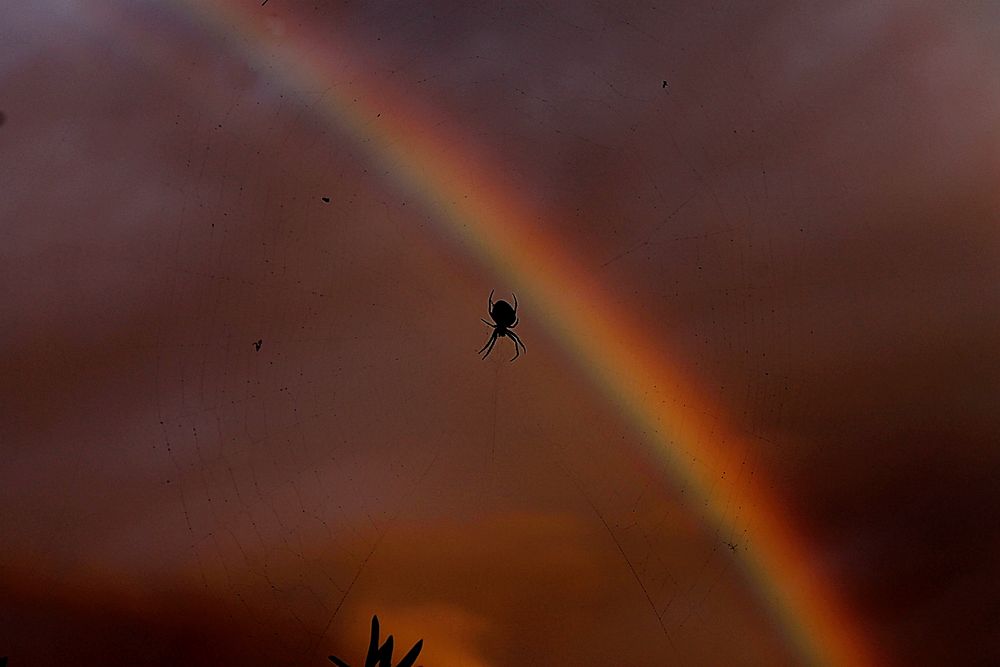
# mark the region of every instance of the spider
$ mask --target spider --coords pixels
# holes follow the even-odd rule
[[[487,342],[478,353],[482,353],[485,349],[484,359],[489,355],[498,337],[510,336],[515,345],[515,356],[509,361],[514,361],[525,347],[517,335],[511,330],[518,324],[517,313],[517,302],[516,295],[512,294],[514,302],[514,307],[502,300],[498,301],[494,304],[492,297],[495,290],[491,290],[488,302],[489,306],[489,313],[495,324],[489,322],[481,318],[482,322],[495,329]]]

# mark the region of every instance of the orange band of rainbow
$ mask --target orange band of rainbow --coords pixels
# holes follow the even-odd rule
[[[564,239],[553,236],[530,222],[535,215],[524,198],[504,186],[504,180],[466,145],[449,136],[412,99],[400,105],[400,98],[352,74],[363,71],[352,59],[349,39],[337,39],[338,51],[327,32],[321,40],[286,21],[280,39],[268,27],[280,8],[230,0],[182,0],[181,4],[218,38],[226,39],[249,60],[295,90],[325,90],[322,102],[312,108],[327,121],[354,137],[399,186],[426,204],[443,232],[454,237],[489,269],[504,275],[530,295],[535,313],[546,313],[544,325],[564,345],[591,379],[639,430],[650,435],[647,444],[676,480],[700,496],[693,505],[707,524],[718,528],[731,518],[731,507],[741,507],[741,519],[754,528],[754,549],[744,551],[742,560],[758,593],[775,614],[808,665],[862,666],[881,664],[845,606],[815,568],[808,547],[794,529],[790,518],[757,475],[731,475],[723,486],[717,483],[725,471],[736,471],[747,449],[739,436],[711,415],[718,413],[695,393],[694,386],[670,360],[661,340],[653,340],[639,323],[610,300],[599,284],[575,262]]]

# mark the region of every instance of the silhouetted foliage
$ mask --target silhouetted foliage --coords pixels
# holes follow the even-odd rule
[[[379,624],[377,615],[372,617],[372,625],[370,643],[363,667],[393,667],[391,663],[393,647],[393,638],[390,634],[382,646],[378,647]],[[422,648],[422,640],[419,640],[395,667],[412,667],[416,660]],[[332,655],[328,659],[339,667],[350,667],[347,663]]]

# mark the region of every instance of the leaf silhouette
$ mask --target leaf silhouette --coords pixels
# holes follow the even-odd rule
[[[392,667],[393,636],[389,635],[383,645],[379,646],[379,622],[376,614],[372,619],[371,634],[368,650],[363,667]],[[403,658],[396,667],[413,667],[422,647],[422,640],[419,640]],[[330,655],[329,660],[339,667],[350,667],[350,665],[336,656]]]

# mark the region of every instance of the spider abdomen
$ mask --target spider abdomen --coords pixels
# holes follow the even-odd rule
[[[516,316],[513,308],[506,302],[501,300],[494,303],[492,311],[490,314],[495,323],[502,327],[508,327],[515,322]]]

